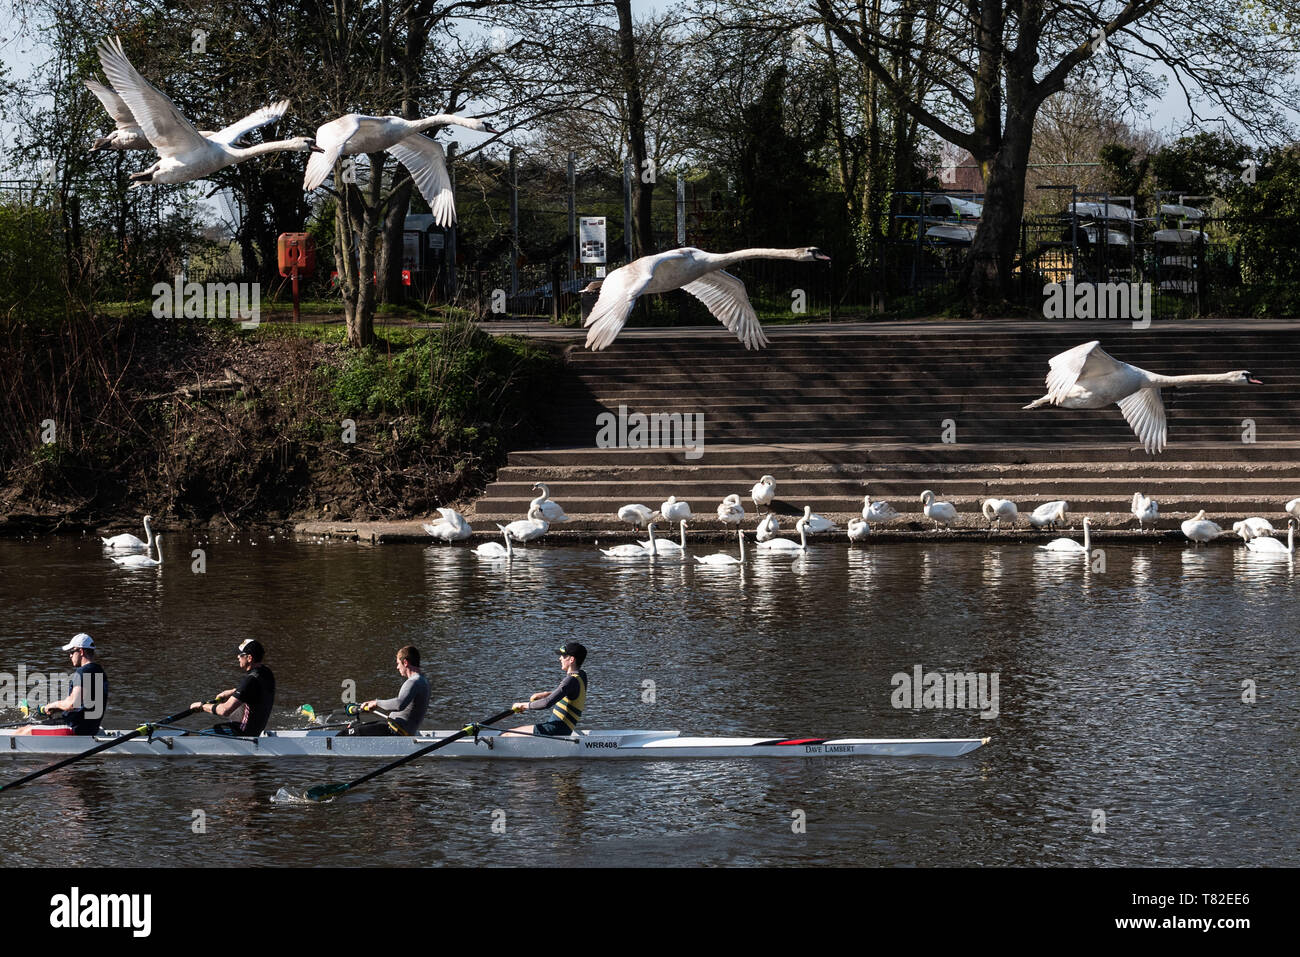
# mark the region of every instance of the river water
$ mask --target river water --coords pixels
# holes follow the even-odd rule
[[[275,804],[277,789],[349,780],[382,763],[370,760],[93,758],[0,797],[0,846],[9,865],[370,865],[1300,865],[1296,572],[1292,561],[1260,560],[1238,548],[1110,547],[1092,562],[1055,556],[1025,544],[883,543],[858,549],[823,539],[802,559],[750,557],[743,569],[603,559],[592,547],[529,547],[511,563],[479,561],[463,547],[368,546],[171,532],[162,569],[122,570],[91,540],[0,541],[0,674],[68,671],[61,645],[82,629],[94,635],[111,683],[110,728],[158,718],[237,683],[235,647],[246,636],[262,640],[279,685],[274,726],[295,727],[298,704],[329,712],[352,681],[360,699],[396,694],[393,652],[405,643],[420,647],[433,691],[426,727],[457,727],[559,682],[556,646],[569,638],[589,646],[588,728],[671,728],[702,735],[857,737],[992,737],[985,747],[960,759],[815,759],[576,762],[420,761],[405,766],[330,804]],[[898,707],[916,669],[996,678],[997,697],[967,708]],[[0,755],[0,782],[40,766],[47,760]],[[206,571],[193,571],[193,550],[202,549]]]

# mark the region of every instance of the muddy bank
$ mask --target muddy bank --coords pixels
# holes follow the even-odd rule
[[[9,414],[0,432],[0,535],[43,534],[139,524],[140,516],[151,513],[159,526],[280,527],[311,519],[370,521],[421,517],[482,487],[504,460],[504,452],[522,433],[539,428],[532,415],[560,363],[548,346],[492,337],[469,325],[403,333],[362,353],[347,349],[332,336],[267,326],[245,333],[229,327],[157,319],[147,314],[118,318],[85,315],[48,328],[10,323],[3,331],[0,385]]]

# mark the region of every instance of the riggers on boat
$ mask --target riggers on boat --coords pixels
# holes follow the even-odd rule
[[[464,737],[430,754],[434,757],[531,759],[642,759],[799,757],[812,758],[866,757],[958,757],[981,747],[989,738],[949,739],[824,739],[818,738],[686,737],[673,730],[585,730],[569,736],[550,737],[510,733],[503,729],[480,728],[476,734]],[[423,731],[415,737],[376,737],[342,736],[330,729],[269,731],[253,739],[174,729],[160,729],[117,746],[105,754],[163,757],[351,757],[400,758],[457,732],[451,731]],[[71,756],[119,738],[129,732],[107,731],[93,737],[50,734],[17,735],[0,729],[0,754]]]

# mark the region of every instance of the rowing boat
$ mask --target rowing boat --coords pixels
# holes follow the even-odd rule
[[[828,739],[812,738],[683,737],[679,731],[649,730],[582,731],[568,737],[550,737],[505,733],[500,730],[481,728],[476,735],[463,737],[430,755],[440,757],[534,759],[662,759],[703,758],[919,756],[958,757],[978,748],[990,739]],[[264,757],[402,757],[456,732],[450,731],[423,731],[416,737],[340,736],[336,730],[320,729],[269,731],[254,739],[172,729],[163,729],[127,742],[107,753],[141,756]],[[0,753],[40,755],[74,755],[129,733],[108,730],[96,736],[18,735],[0,729]]]

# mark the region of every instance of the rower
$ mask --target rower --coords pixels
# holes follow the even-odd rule
[[[265,728],[272,712],[275,690],[275,677],[263,661],[265,650],[257,639],[247,639],[238,646],[238,665],[246,674],[239,686],[216,694],[217,702],[195,702],[191,705],[193,709],[231,718],[230,722],[215,725],[212,730],[217,733],[245,737],[257,737]]]
[[[389,699],[372,699],[361,704],[361,710],[368,711],[378,708],[388,712],[386,722],[361,724],[349,727],[345,733],[351,735],[373,736],[378,735],[416,735],[426,712],[431,689],[420,668],[420,653],[415,647],[407,645],[396,652],[397,671],[405,680],[396,697]]]
[[[587,675],[581,668],[587,654],[585,647],[579,642],[567,642],[558,649],[560,665],[566,677],[552,693],[539,692],[531,695],[529,701],[515,703],[513,707],[514,713],[552,708],[553,718],[543,723],[510,729],[511,733],[533,734],[543,736],[561,736],[573,734],[584,710],[587,688]]]
[[[67,697],[36,708],[38,713],[44,715],[60,712],[68,730],[52,732],[57,734],[94,735],[99,732],[107,701],[108,686],[104,669],[95,660],[96,653],[93,638],[85,633],[80,633],[61,649],[68,653],[76,669],[71,678]],[[33,726],[27,725],[14,730],[13,734],[31,734]]]

